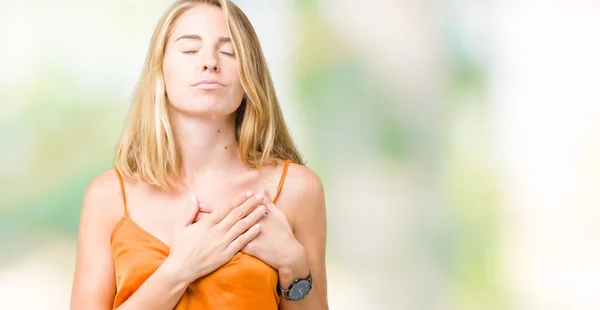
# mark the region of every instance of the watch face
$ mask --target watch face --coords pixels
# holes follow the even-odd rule
[[[290,289],[288,294],[290,298],[290,300],[297,301],[303,299],[310,292],[311,288],[311,283],[306,280],[302,280],[295,284],[291,289]]]

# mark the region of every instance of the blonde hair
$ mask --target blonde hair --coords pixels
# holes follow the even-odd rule
[[[285,124],[272,81],[258,38],[247,16],[234,4],[228,0],[181,0],[175,2],[164,14],[159,21],[153,34],[142,73],[135,90],[125,129],[118,145],[115,158],[115,166],[126,176],[138,178],[147,183],[166,189],[172,189],[176,183],[180,183],[181,154],[175,139],[168,112],[165,85],[162,67],[166,44],[176,21],[183,12],[197,4],[204,3],[220,7],[223,11],[240,69],[240,80],[245,93],[240,106],[235,113],[236,138],[239,144],[240,158],[248,166],[256,170],[265,164],[275,164],[277,159],[288,159],[299,164],[304,164]]]

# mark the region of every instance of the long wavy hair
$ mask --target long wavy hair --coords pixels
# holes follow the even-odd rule
[[[235,130],[241,159],[249,167],[257,169],[266,164],[275,164],[277,159],[288,159],[299,164],[305,164],[290,135],[284,120],[260,43],[252,25],[241,9],[229,0],[180,0],[171,5],[158,22],[152,37],[143,69],[135,90],[126,125],[117,147],[115,165],[124,175],[137,178],[147,183],[171,190],[177,184],[181,184],[180,174],[181,156],[170,121],[163,69],[163,63],[166,44],[176,21],[185,11],[197,4],[204,3],[220,7],[224,14],[239,66],[241,84],[245,93],[240,106],[235,113]]]

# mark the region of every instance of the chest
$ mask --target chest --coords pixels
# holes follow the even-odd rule
[[[273,178],[257,175],[251,175],[245,178],[239,178],[235,180],[226,178],[216,178],[204,181],[183,191],[173,192],[154,191],[142,188],[130,190],[127,197],[127,214],[130,220],[142,230],[168,246],[172,242],[173,229],[178,222],[182,220],[192,194],[196,196],[203,209],[212,212],[227,208],[239,195],[249,191],[258,192],[264,185],[270,198],[275,197],[278,183]]]
[[[236,309],[277,309],[279,298],[276,292],[276,286],[278,282],[278,274],[276,270],[260,260],[250,255],[239,252],[228,262],[210,274],[195,281],[187,287],[181,301],[184,309],[192,308],[207,309],[222,309],[227,308],[234,304]],[[126,218],[116,229],[112,242],[117,290],[117,294],[115,298],[115,307],[121,304],[137,290],[154,272],[168,256],[169,248],[146,234]],[[265,306],[266,302],[275,306]],[[225,295],[230,299],[222,300]]]

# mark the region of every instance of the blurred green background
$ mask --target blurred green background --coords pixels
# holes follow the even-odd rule
[[[540,4],[531,0],[512,4],[500,1],[320,0],[234,1],[247,13],[259,34],[289,126],[309,165],[324,181],[328,208],[328,268],[330,309],[598,309],[600,296],[593,288],[600,284],[599,174],[600,136],[599,52],[600,6],[597,2]],[[113,155],[153,28],[169,1],[4,1],[0,1],[0,281],[0,300],[11,309],[68,309],[79,217],[83,192],[95,176],[112,166]]]

